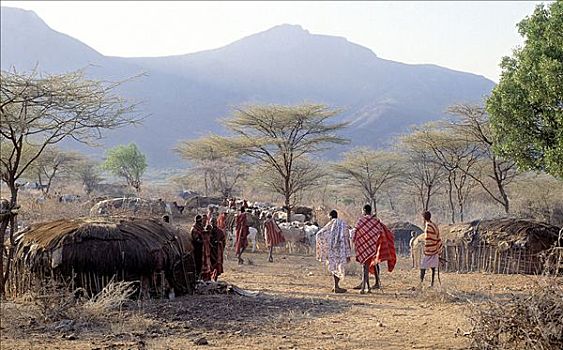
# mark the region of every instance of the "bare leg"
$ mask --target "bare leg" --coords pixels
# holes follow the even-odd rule
[[[273,262],[273,246],[270,246],[269,251],[268,261],[271,262]]]
[[[380,277],[380,268],[379,264],[376,264],[374,269],[375,271],[375,283],[374,287],[375,289],[379,289],[381,288]]]
[[[245,250],[245,247],[244,247],[242,248],[241,249],[240,254],[238,256],[238,262],[241,266],[244,262],[245,261],[241,258],[243,257],[241,257]]]
[[[421,269],[420,272],[420,282],[421,284],[425,281],[424,280],[426,269]]]
[[[435,278],[436,268],[432,267],[434,268],[431,268],[432,272],[431,281],[431,287],[435,286],[434,285]]]
[[[369,276],[369,263],[363,265],[363,275],[361,285],[360,294],[370,293]]]
[[[334,287],[333,291],[336,293],[345,293],[346,291],[346,289],[340,288],[339,285],[340,278],[339,278],[335,275],[333,275],[334,281]]]

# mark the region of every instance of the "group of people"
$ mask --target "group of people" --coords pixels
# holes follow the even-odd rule
[[[191,230],[191,235],[195,265],[196,278],[206,281],[217,281],[218,277],[223,273],[223,256],[226,243],[226,238],[224,228],[223,229],[218,226],[217,218],[213,216],[202,215],[197,214]]]
[[[349,230],[348,226],[343,220],[338,218],[337,210],[332,210],[329,214],[330,221],[316,233],[316,256],[318,260],[327,264],[329,270],[332,274],[334,282],[333,293],[345,293],[346,289],[340,287],[340,281],[344,276],[346,263],[350,262],[352,254],[350,240],[354,245],[356,261],[362,265],[362,278],[360,284],[353,289],[359,289],[361,294],[370,293],[372,289],[370,285],[369,277],[370,273],[375,276],[374,288],[380,288],[380,273],[379,264],[386,261],[389,272],[392,272],[397,260],[395,251],[393,234],[372,212],[371,205],[364,205],[363,214],[358,220],[354,228]],[[439,263],[439,255],[442,249],[442,244],[437,226],[431,220],[431,213],[426,211],[422,214],[425,221],[425,246],[421,261],[420,283],[423,283],[426,269],[432,269],[432,286],[434,285],[435,273]]]
[[[363,214],[352,229],[342,220],[338,218],[338,211],[332,210],[329,214],[329,222],[316,233],[316,256],[319,261],[326,263],[333,277],[334,284],[333,293],[345,293],[346,289],[340,287],[340,282],[345,273],[345,265],[351,260],[352,252],[351,242],[353,242],[356,260],[362,267],[362,278],[360,284],[353,289],[359,289],[361,294],[371,293],[369,274],[375,275],[374,288],[380,288],[380,263],[387,262],[388,271],[392,273],[397,260],[395,250],[393,233],[373,214],[371,205],[364,205]],[[216,280],[223,271],[223,254],[226,243],[225,228],[226,213],[221,213],[218,218],[212,210],[206,215],[197,215],[191,232],[197,276],[204,280]],[[420,282],[424,281],[426,269],[432,269],[432,287],[434,284],[436,269],[439,264],[439,255],[443,249],[437,225],[431,221],[431,213],[425,210],[423,217],[425,224],[425,246],[421,261]],[[245,208],[241,207],[235,218],[235,251],[239,265],[244,263],[242,256],[248,244],[249,227]],[[269,253],[268,261],[273,263],[273,248],[286,242],[282,231],[270,213],[264,224],[264,234]]]

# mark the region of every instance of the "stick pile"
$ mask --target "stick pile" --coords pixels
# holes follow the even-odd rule
[[[563,349],[563,287],[560,280],[556,278],[548,278],[537,284],[530,294],[525,296],[518,296],[506,301],[500,302],[491,300],[479,305],[473,304],[473,314],[470,318],[474,328],[470,333],[472,349],[535,349],[539,350],[558,349]]]

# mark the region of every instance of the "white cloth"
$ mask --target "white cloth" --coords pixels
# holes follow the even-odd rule
[[[439,263],[439,256],[438,254],[434,255],[427,255],[423,254],[422,256],[420,269],[421,268],[422,269],[434,268],[438,267]]]
[[[344,268],[348,258],[351,256],[351,252],[349,238],[349,234],[347,226],[343,220],[339,219],[332,219],[329,223],[319,230],[316,235],[316,257],[319,261],[327,263],[330,272],[341,279],[344,277]]]

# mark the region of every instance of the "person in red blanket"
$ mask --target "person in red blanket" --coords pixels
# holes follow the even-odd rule
[[[356,223],[353,239],[356,255],[356,261],[361,264],[363,269],[362,280],[360,284],[360,293],[362,294],[370,292],[369,278],[369,270],[371,262],[374,260],[377,252],[377,242],[382,232],[378,219],[370,213],[373,211],[369,204],[363,207],[363,214]]]
[[[264,223],[265,233],[265,238],[266,244],[269,248],[269,252],[268,261],[273,263],[273,257],[272,255],[274,247],[280,245],[286,241],[284,237],[281,229],[272,217],[272,214],[267,214],[267,219]]]
[[[247,246],[248,242],[249,227],[247,222],[247,218],[245,210],[242,206],[240,212],[236,217],[236,231],[235,250],[239,265],[243,265],[244,261],[241,257]]]
[[[224,249],[226,242],[226,238],[223,230],[218,227],[217,219],[212,217],[210,226],[206,229],[210,232],[211,240],[210,238],[211,248],[210,256],[211,270],[211,280],[217,281],[219,275],[223,274],[223,259]]]
[[[204,235],[204,231],[203,220],[202,216],[198,214],[194,220],[194,224],[191,229],[191,238],[192,242],[195,265],[196,279],[199,279],[202,271]]]
[[[393,233],[374,215],[372,215],[372,209],[370,205],[365,205],[363,209],[363,216],[360,217],[353,231],[353,240],[356,252],[356,259],[363,267],[362,283],[353,289],[360,289],[360,294],[369,293],[371,289],[369,283],[369,273],[375,274],[375,288],[380,288],[380,277],[379,262],[387,261],[388,267],[388,271],[392,272],[396,263],[396,257]]]

